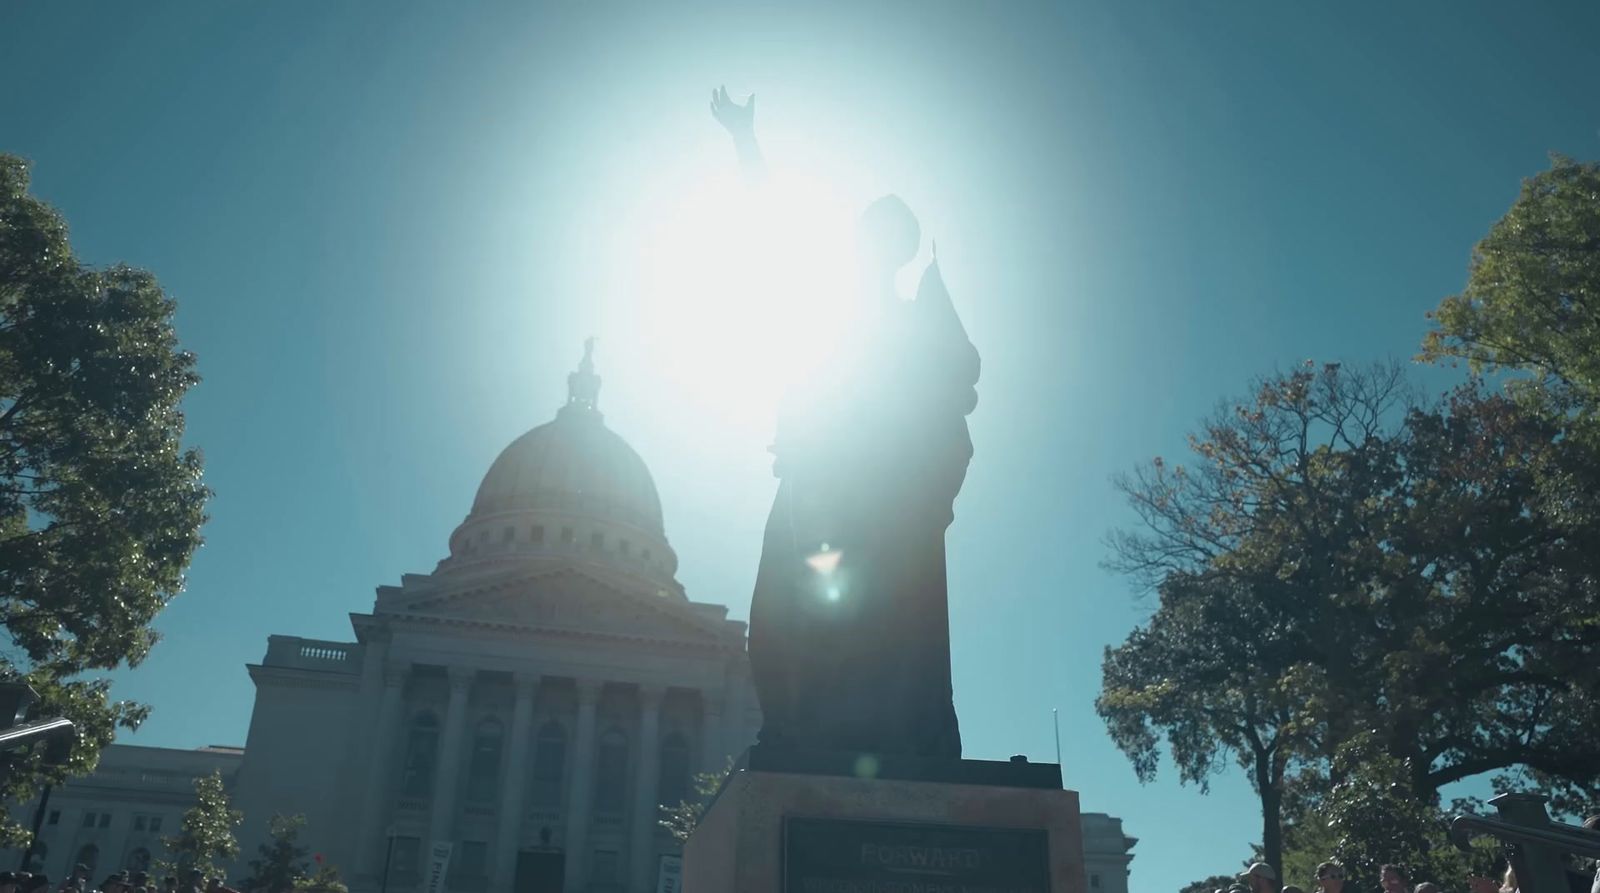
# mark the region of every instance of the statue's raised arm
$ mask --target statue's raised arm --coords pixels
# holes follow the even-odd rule
[[[710,108],[713,116],[732,136],[741,166],[747,178],[756,183],[766,177],[766,166],[754,131],[755,96],[753,92],[742,105],[732,100],[725,86],[712,90]]]

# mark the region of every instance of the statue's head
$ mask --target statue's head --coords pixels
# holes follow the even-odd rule
[[[863,259],[873,270],[892,273],[914,258],[920,246],[920,225],[909,208],[898,196],[888,195],[873,202],[863,213],[859,227],[859,241]]]

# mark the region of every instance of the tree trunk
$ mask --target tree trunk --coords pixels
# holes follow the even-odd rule
[[[1263,859],[1282,879],[1282,835],[1281,820],[1282,802],[1281,777],[1275,777],[1270,755],[1258,752],[1255,762],[1255,774],[1262,810],[1262,839]]]

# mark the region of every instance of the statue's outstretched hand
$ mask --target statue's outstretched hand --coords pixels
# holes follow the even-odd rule
[[[742,106],[731,99],[725,86],[712,90],[710,107],[714,118],[736,138],[754,136],[753,119],[755,108],[755,97],[753,92]]]

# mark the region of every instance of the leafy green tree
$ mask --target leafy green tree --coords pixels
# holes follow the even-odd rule
[[[259,857],[250,861],[251,874],[243,883],[246,893],[288,893],[296,888],[296,883],[308,875],[309,867],[306,861],[310,851],[298,843],[299,834],[306,824],[303,815],[285,816],[278,814],[269,819],[269,841],[258,846]]]
[[[348,887],[341,879],[337,868],[324,862],[321,856],[314,856],[317,868],[310,874],[296,879],[293,889],[298,893],[348,893]]]
[[[1483,874],[1493,859],[1492,847],[1464,854],[1448,840],[1449,814],[1428,798],[1417,795],[1410,787],[1416,772],[1384,751],[1378,737],[1366,732],[1343,744],[1337,757],[1343,780],[1330,788],[1319,809],[1317,845],[1293,854],[1297,863],[1311,866],[1331,856],[1344,866],[1349,880],[1369,879],[1369,885],[1376,885],[1382,864],[1395,863],[1407,867],[1416,881],[1432,881],[1443,889],[1466,890],[1468,877]]]
[[[1424,359],[1462,358],[1476,370],[1511,369],[1531,375],[1513,383],[1516,389],[1559,411],[1575,410],[1591,417],[1600,412],[1600,165],[1555,155],[1551,169],[1525,181],[1518,200],[1473,251],[1467,285],[1460,295],[1447,297],[1430,316],[1436,324],[1423,341]]]
[[[1432,405],[1417,405],[1394,366],[1353,370],[1310,367],[1260,381],[1252,399],[1218,411],[1190,441],[1199,461],[1193,469],[1155,461],[1121,481],[1144,526],[1113,535],[1114,566],[1155,586],[1162,600],[1147,626],[1107,654],[1100,712],[1143,779],[1153,774],[1160,732],[1186,780],[1197,780],[1234,753],[1260,787],[1264,815],[1263,854],[1280,869],[1282,804],[1294,784],[1326,792],[1354,769],[1336,754],[1362,730],[1374,730],[1378,750],[1404,769],[1409,794],[1436,808],[1439,787],[1468,777],[1510,769],[1570,807],[1600,790],[1600,669],[1591,658],[1600,640],[1600,533],[1562,520],[1574,487],[1550,487],[1550,480],[1595,480],[1595,464],[1549,415],[1469,386]]]
[[[660,817],[657,824],[666,829],[679,843],[686,842],[697,826],[705,810],[713,800],[732,771],[733,763],[731,757],[721,770],[698,773],[694,776],[692,796],[675,805],[659,805]]]
[[[1135,631],[1123,645],[1106,651],[1102,693],[1095,703],[1115,742],[1129,757],[1141,782],[1155,779],[1163,733],[1181,780],[1207,790],[1210,776],[1224,767],[1232,756],[1246,771],[1262,805],[1264,862],[1281,865],[1285,778],[1311,745],[1297,705],[1304,696],[1299,660],[1290,642],[1273,634],[1270,614],[1248,588],[1175,574],[1160,585],[1160,607],[1146,627]]]
[[[239,845],[233,831],[243,819],[242,813],[231,807],[220,771],[214,771],[211,775],[195,778],[196,803],[185,814],[177,833],[162,839],[170,859],[160,864],[162,872],[195,871],[203,878],[221,876],[219,864],[228,862],[238,855]]]
[[[196,381],[193,356],[180,348],[172,326],[173,305],[150,274],[128,268],[87,269],[73,257],[62,218],[28,193],[28,168],[20,159],[0,154],[0,619],[10,643],[0,654],[0,677],[25,678],[41,694],[37,715],[63,715],[76,722],[80,736],[65,768],[41,768],[36,758],[20,765],[0,797],[22,803],[43,783],[90,771],[118,727],[135,728],[148,712],[142,705],[109,700],[109,682],[81,677],[83,673],[139,664],[157,639],[151,620],[182,587],[184,571],[198,545],[208,491],[201,482],[200,456],[182,447],[181,397]],[[27,834],[9,818],[0,829],[0,843],[19,844]]]

